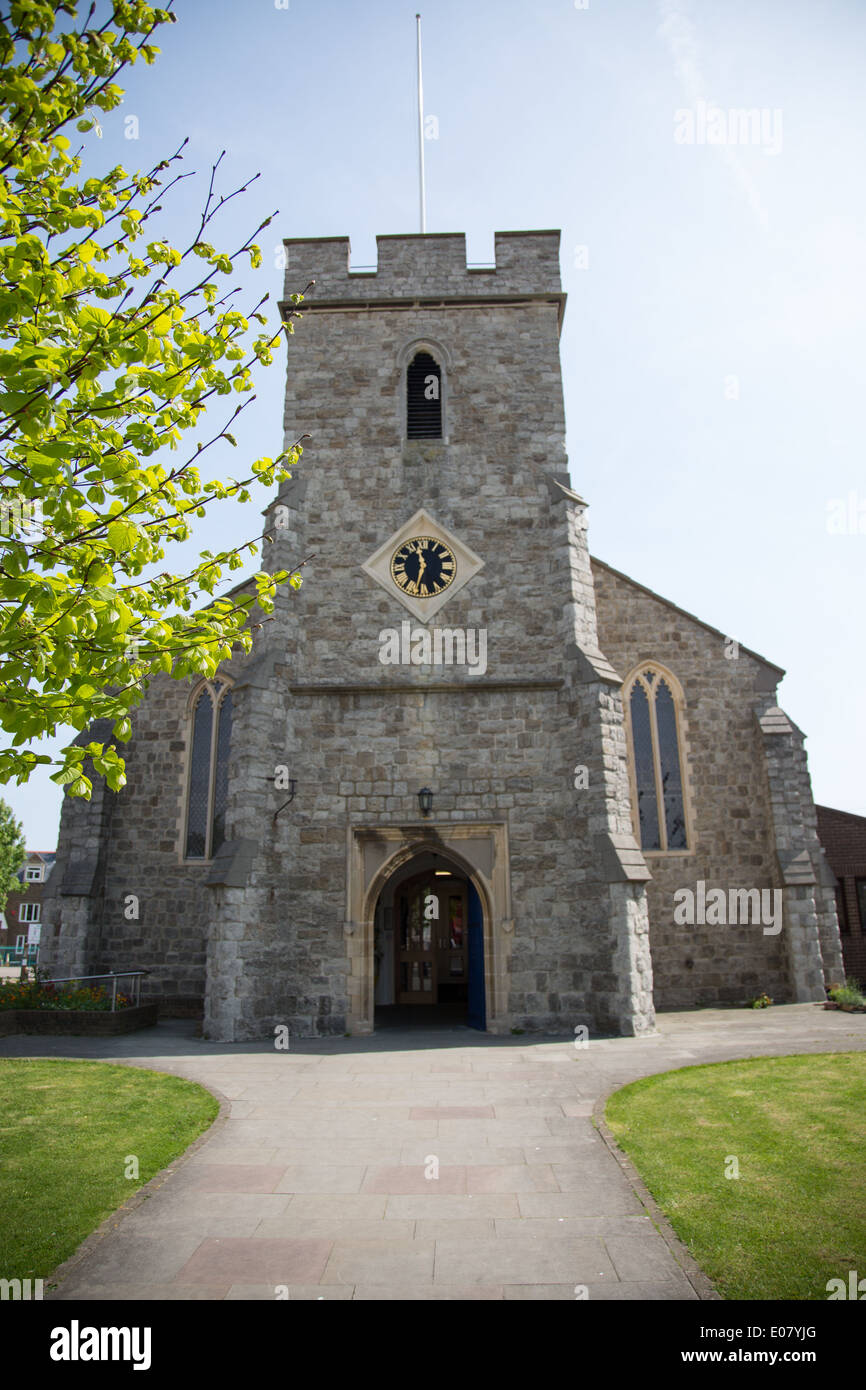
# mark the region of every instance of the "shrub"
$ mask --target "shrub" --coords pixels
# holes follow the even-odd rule
[[[829,998],[835,1003],[842,1005],[866,1006],[866,997],[854,981],[846,981],[843,985],[831,987],[828,991]]]
[[[765,992],[746,1002],[746,1006],[754,1009],[770,1007],[773,1001]]]

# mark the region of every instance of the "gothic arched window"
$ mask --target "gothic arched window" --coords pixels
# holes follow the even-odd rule
[[[185,857],[189,859],[211,859],[225,839],[225,815],[228,787],[228,760],[231,736],[232,700],[230,687],[220,679],[203,683],[193,698],[192,704],[185,842]]]
[[[418,351],[408,366],[406,376],[406,435],[407,439],[432,438],[442,438],[442,402],[441,398],[442,376],[440,365],[428,351]]]
[[[682,771],[680,713],[683,707],[682,692],[673,676],[654,664],[640,666],[627,681],[624,689],[631,760],[632,789],[640,843],[643,850],[666,852],[688,850],[687,814]]]

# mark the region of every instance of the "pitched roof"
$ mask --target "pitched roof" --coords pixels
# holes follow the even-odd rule
[[[695,615],[677,605],[595,556],[591,554],[590,559],[592,566],[598,566],[672,610],[725,641],[730,637]],[[739,649],[763,665],[779,673],[780,678],[785,675],[785,670],[740,642]]]

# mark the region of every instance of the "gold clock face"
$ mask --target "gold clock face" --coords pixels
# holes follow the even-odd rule
[[[448,546],[440,540],[428,536],[412,537],[402,543],[392,556],[390,567],[392,579],[404,593],[414,598],[434,597],[442,593],[454,580],[457,570],[455,556]]]

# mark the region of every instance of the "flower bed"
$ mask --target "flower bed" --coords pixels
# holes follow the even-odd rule
[[[125,1033],[156,1024],[158,1008],[156,1003],[134,1006],[129,995],[117,991],[113,1011],[111,992],[102,986],[65,984],[58,986],[38,979],[34,981],[12,981],[0,983],[0,1036],[16,1033],[110,1035]]]
[[[76,988],[69,985],[58,987],[51,983],[38,980],[32,981],[10,981],[0,984],[0,1013],[9,1010],[23,1010],[34,1011],[51,1010],[112,1012],[112,994],[101,986],[81,986]],[[131,998],[118,990],[115,1002],[116,1010],[122,1010],[131,1007]]]

